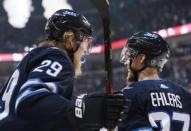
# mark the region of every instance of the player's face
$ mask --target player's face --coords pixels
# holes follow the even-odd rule
[[[129,48],[127,47],[129,46],[125,46],[122,51],[120,57],[120,62],[124,64],[126,67],[127,65],[127,67],[129,70],[131,65],[131,69],[135,70],[135,71],[142,67],[143,66],[144,66],[145,55],[143,54],[137,54],[133,49]]]
[[[130,83],[135,82],[137,81],[137,77],[135,71],[139,71],[144,65],[145,56],[144,54],[140,54],[136,55],[136,52],[133,50],[129,48],[127,47],[129,46],[125,46],[122,51],[121,54],[120,58],[120,62],[122,62],[127,68],[128,72],[127,81]]]
[[[127,80],[129,84],[135,82],[139,81],[138,80],[138,74],[140,70],[144,67],[144,61],[145,57],[144,59],[144,54],[140,54],[138,55],[133,59],[132,60],[131,64],[129,64],[127,68],[128,68],[128,73]]]

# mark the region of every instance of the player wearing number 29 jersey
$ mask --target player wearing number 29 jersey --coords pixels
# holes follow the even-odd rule
[[[72,63],[70,59],[66,54],[66,52],[54,47],[42,47],[33,50],[27,55],[17,67],[15,71],[3,88],[0,95],[1,100],[0,103],[0,130],[5,130],[3,129],[9,130],[22,131],[23,129],[28,130],[34,130],[37,128],[32,125],[21,119],[18,119],[15,113],[23,112],[17,107],[21,104],[30,103],[30,101],[34,103],[40,99],[49,95],[53,98],[51,99],[47,97],[48,101],[45,100],[39,103],[46,105],[49,110],[43,114],[38,113],[38,110],[36,110],[38,116],[34,117],[34,121],[38,124],[44,124],[39,121],[43,120],[43,121],[47,119],[47,127],[52,125],[54,122],[52,121],[59,121],[61,116],[57,116],[55,111],[53,113],[54,107],[56,107],[60,100],[53,95],[52,93],[58,94],[62,96],[67,99],[71,99],[73,84],[74,72]],[[25,117],[30,117],[30,112],[26,112]],[[48,117],[54,116],[54,118],[46,118],[46,113],[49,113]],[[6,127],[15,127],[10,129]],[[68,101],[65,101],[66,106]],[[66,124],[67,126],[67,122],[62,122]],[[21,127],[17,125],[23,125]],[[55,103],[56,100],[58,103]]]
[[[161,72],[169,57],[169,53],[170,49],[166,41],[162,37],[157,34],[150,32],[140,32],[135,34],[129,38],[128,42],[123,49],[121,55],[121,62],[127,66],[128,70],[128,74],[127,78],[129,85],[122,90],[126,98],[129,102],[126,105],[130,108],[124,111],[123,116],[124,116],[121,122],[121,126],[119,127],[119,131],[191,131],[191,94],[185,89],[179,85],[167,80],[160,79],[158,74]]]
[[[113,128],[116,126],[119,115],[123,108],[123,104],[125,100],[122,93],[118,93],[112,95],[105,93],[82,94],[71,100],[74,78],[76,75],[81,73],[81,65],[80,58],[88,53],[88,48],[91,42],[92,31],[91,26],[85,17],[78,13],[71,10],[63,9],[55,12],[49,19],[45,28],[47,36],[39,45],[41,46],[28,53],[16,68],[14,72],[2,89],[0,93],[0,131],[83,131],[93,129],[97,129],[104,127],[109,128]],[[92,106],[96,104],[96,109]]]
[[[0,129],[7,128],[3,126],[14,127],[14,130],[18,131],[26,128],[25,126],[32,129],[34,128],[33,125],[29,125],[25,122],[17,118],[15,115],[18,109],[19,104],[25,103],[30,101],[34,102],[41,98],[51,94],[52,93],[60,94],[61,95],[68,99],[71,99],[73,84],[74,72],[72,63],[67,55],[61,50],[57,48],[51,47],[42,47],[33,50],[27,55],[17,67],[15,71],[11,77],[5,85],[1,93],[1,100],[0,107],[1,105],[0,116]],[[46,113],[51,113],[49,117],[53,116],[56,118],[51,119],[58,122],[61,116],[54,116],[54,112],[51,111],[51,107],[56,107],[59,102],[55,104],[56,99],[52,98],[47,104],[45,100],[43,104],[47,106],[50,110],[49,112],[44,111],[44,116],[37,116],[33,118],[39,125],[43,123],[39,123],[41,118],[43,119],[47,119],[47,126],[51,126],[52,122],[50,118],[46,118]],[[28,116],[33,115],[29,113],[27,114],[20,114]],[[39,114],[44,110],[36,110]],[[19,127],[18,124],[22,124],[22,127]],[[4,122],[9,123],[4,125]],[[51,97],[55,97],[53,94]],[[36,119],[34,118],[38,118],[38,120]]]

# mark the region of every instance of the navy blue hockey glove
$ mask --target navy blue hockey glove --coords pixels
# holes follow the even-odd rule
[[[120,114],[120,119],[119,117],[117,126],[120,127],[124,127],[125,126],[128,115],[129,110],[131,106],[131,100],[127,99],[125,99],[125,102],[124,107]]]
[[[111,129],[115,128],[118,123],[119,120],[121,116],[120,115],[122,111],[123,111],[125,107],[124,108],[125,104],[125,98],[121,92],[117,92],[119,93],[109,94],[108,93],[106,100],[105,98],[105,102],[104,121],[105,119],[104,126],[106,128]]]
[[[95,94],[86,95],[88,94],[83,94],[77,97],[77,98],[75,101],[75,107],[70,109],[69,115],[70,114],[69,118],[72,123],[76,126],[78,131],[82,131],[99,129],[103,127],[108,128],[115,128],[118,122],[119,117],[120,119],[120,114],[124,107],[125,100],[123,95],[122,94],[122,93],[113,94],[113,95],[105,93],[93,93]]]

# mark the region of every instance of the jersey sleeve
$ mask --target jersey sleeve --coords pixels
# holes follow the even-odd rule
[[[49,51],[43,56],[37,59],[32,59],[30,63],[32,65],[36,65],[33,67],[31,67],[27,80],[21,87],[18,94],[15,105],[15,112],[20,118],[29,120],[34,121],[38,121],[46,124],[53,125],[57,123],[66,121],[66,111],[68,106],[71,106],[71,102],[69,100],[72,92],[74,75],[73,67],[71,62],[66,55],[56,49],[52,49],[54,50]]]

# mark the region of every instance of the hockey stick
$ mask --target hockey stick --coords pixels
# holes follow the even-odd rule
[[[112,76],[113,76],[112,67],[112,51],[111,47],[110,32],[110,17],[109,8],[109,4],[108,0],[90,0],[96,8],[98,11],[101,17],[103,26],[104,35],[104,39],[105,55],[105,63],[106,83],[106,87],[105,87],[107,92],[110,93],[112,93],[113,89],[112,85],[113,81]]]
[[[103,26],[104,35],[104,39],[105,55],[105,64],[106,84],[105,89],[108,93],[112,93],[113,92],[113,88],[112,85],[113,81],[112,76],[113,76],[112,67],[112,52],[110,36],[110,20],[109,5],[109,1],[107,0],[90,0],[96,8],[98,11],[101,17]],[[113,131],[112,129],[108,129],[108,131]]]

